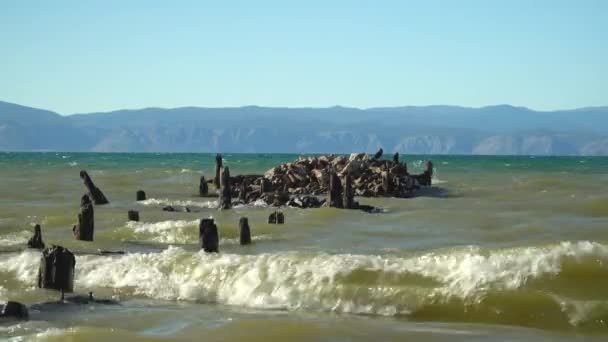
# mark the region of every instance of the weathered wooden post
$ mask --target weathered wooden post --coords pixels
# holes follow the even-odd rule
[[[129,221],[133,221],[138,222],[140,218],[139,217],[139,212],[135,210],[129,210],[128,213],[128,219]]]
[[[109,202],[101,190],[97,187],[95,185],[90,177],[86,171],[82,170],[80,173],[80,178],[84,180],[84,185],[86,186],[93,201],[97,205],[101,205],[109,203]]]
[[[383,153],[383,149],[381,147],[376,153],[372,159],[373,160],[378,160],[382,157]]]
[[[220,188],[220,178],[221,170],[223,165],[222,158],[221,154],[216,154],[215,161],[216,161],[215,170],[214,184],[217,190],[221,189]]]
[[[200,178],[199,191],[199,196],[204,197],[208,195],[208,185],[204,176],[201,176]]]
[[[94,211],[93,206],[89,197],[85,194],[81,199],[81,211],[78,215],[78,224],[74,226],[73,231],[74,235],[77,240],[93,241],[94,231]]]
[[[147,197],[145,191],[141,190],[138,190],[136,194],[136,201],[145,201]]]
[[[251,244],[251,233],[247,217],[242,217],[239,222],[239,226],[240,242],[241,245],[246,245]]]
[[[223,168],[221,183],[221,187],[220,208],[223,209],[230,209],[232,206],[232,193],[230,181],[230,174],[229,167],[227,166]]]
[[[279,211],[276,211],[271,214],[270,214],[268,222],[270,224],[284,224],[285,220],[284,214],[283,213]]]
[[[29,239],[27,244],[29,248],[42,249],[44,249],[45,245],[42,239],[41,230],[41,226],[37,223],[34,228],[34,235]]]
[[[17,302],[12,301],[8,301],[6,304],[0,305],[1,309],[0,314],[0,318],[4,318],[22,320],[27,320],[29,317],[28,309],[24,304]]]
[[[62,300],[64,292],[73,292],[75,261],[74,254],[67,249],[60,246],[54,246],[45,249],[42,254],[38,276],[38,287],[42,288],[58,290],[62,292]]]
[[[352,178],[350,174],[346,174],[345,177],[344,183],[343,200],[343,207],[347,209],[355,209],[356,205],[354,199],[354,192],[352,186]]]
[[[329,203],[330,207],[343,208],[343,191],[341,182],[339,177],[333,169],[330,173],[329,192]]]
[[[397,164],[399,164],[399,156],[400,158],[399,152],[395,152],[395,154],[393,156],[393,162]]]
[[[205,252],[210,253],[214,252],[216,254],[219,250],[219,236],[217,227],[215,224],[214,219],[210,218],[205,219],[201,219],[199,225],[199,242],[201,247]]]

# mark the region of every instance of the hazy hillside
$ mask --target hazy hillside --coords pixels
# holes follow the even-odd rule
[[[62,116],[52,112],[0,102],[0,150],[25,151],[55,150],[117,152],[299,152],[333,152],[374,151],[381,146],[388,152],[423,154],[469,154],[608,155],[608,107],[601,107],[549,112],[539,112],[524,108],[505,105],[476,108],[446,106],[373,108],[364,110],[344,107],[318,108],[267,108],[254,106],[235,108],[207,108],[187,107],[171,109],[154,108]]]

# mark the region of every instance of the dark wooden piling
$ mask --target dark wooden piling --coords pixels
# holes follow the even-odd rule
[[[80,171],[80,176],[88,190],[89,194],[96,205],[101,205],[109,203],[109,202],[101,190],[95,185],[90,177],[86,171],[84,170]]]
[[[200,178],[199,191],[199,196],[204,197],[208,195],[208,185],[206,180],[204,176],[201,176]]]
[[[136,200],[139,201],[145,201],[147,199],[145,191],[141,190],[138,190],[136,193]]]
[[[272,192],[272,186],[270,180],[264,177],[260,178],[260,193],[262,194]]]
[[[343,208],[343,190],[341,182],[339,177],[335,171],[331,171],[330,175],[329,188],[329,206],[337,208]]]
[[[139,216],[139,212],[135,210],[129,210],[128,213],[128,219],[129,221],[133,221],[138,222],[140,218]]]
[[[271,214],[270,215],[268,221],[269,224],[284,224],[285,220],[284,214],[280,211],[276,211]]]
[[[208,218],[206,219],[201,219],[199,225],[199,241],[201,249],[208,253],[215,253],[219,252],[219,236],[217,227],[213,218]]]
[[[393,162],[397,164],[399,164],[400,160],[399,162],[399,156],[400,158],[399,152],[395,152],[395,154],[393,156]]]
[[[352,177],[348,174],[346,174],[345,177],[344,181],[343,200],[343,207],[347,209],[355,209],[357,205],[355,201],[354,200],[354,193],[352,185]]]
[[[67,249],[60,246],[54,246],[45,249],[42,254],[38,276],[38,287],[41,288],[57,290],[68,293],[73,292],[75,261],[74,254]]]
[[[241,217],[239,221],[239,226],[240,244],[242,245],[246,245],[251,244],[251,232],[247,217]]]
[[[383,149],[381,148],[380,148],[373,157],[372,160],[378,160],[382,157],[383,153]]]
[[[34,228],[34,235],[29,239],[27,244],[29,248],[41,249],[45,249],[45,245],[42,239],[41,230],[41,226],[37,223]]]
[[[221,154],[216,154],[215,160],[216,162],[215,167],[215,171],[214,184],[216,189],[219,190],[220,188],[221,183],[220,182],[221,170],[223,166],[222,158]]]
[[[17,302],[12,301],[8,301],[6,304],[0,305],[1,308],[0,313],[0,318],[4,318],[20,320],[27,320],[29,317],[29,313],[27,308],[24,304]]]
[[[86,193],[81,199],[81,211],[78,215],[78,224],[74,226],[73,231],[74,235],[77,240],[89,241],[93,241],[94,231],[94,213],[93,204]]]
[[[220,206],[221,209],[230,209],[232,206],[232,193],[230,181],[230,174],[229,167],[227,166],[223,168],[221,183],[221,187]]]

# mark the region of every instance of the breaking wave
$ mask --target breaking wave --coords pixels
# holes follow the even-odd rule
[[[203,202],[187,200],[179,200],[159,199],[151,198],[137,203],[146,206],[172,206],[191,207],[204,208],[217,209],[219,205],[217,200],[213,201],[205,201]]]

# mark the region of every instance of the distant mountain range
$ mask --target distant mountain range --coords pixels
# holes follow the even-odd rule
[[[0,101],[0,151],[84,151],[107,152],[228,152],[275,153],[373,152],[382,147],[387,152],[398,152],[408,154],[480,154],[503,155],[608,155],[608,106],[544,112],[506,105],[471,108],[453,106],[395,107],[362,109],[342,107],[318,108],[272,108],[252,106],[233,108],[212,108],[186,107],[170,109],[152,108],[62,116],[54,112],[27,107]]]

